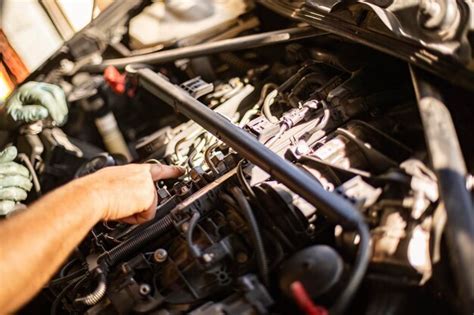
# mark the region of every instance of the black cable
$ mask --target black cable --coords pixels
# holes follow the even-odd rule
[[[234,199],[229,195],[226,193],[221,193],[219,197],[226,203],[227,203],[227,205],[236,210],[238,210],[238,206]]]
[[[64,277],[66,274],[66,270],[71,267],[75,262],[76,264],[77,258],[72,258],[74,259],[71,259],[68,263],[64,265],[65,266],[61,268],[59,275],[59,277]]]
[[[319,84],[318,88],[324,86],[329,80],[329,78],[325,76],[322,72],[318,71],[316,72],[312,72],[304,76],[296,83],[287,97],[288,101],[293,108],[299,107],[299,102],[301,101],[299,97],[302,92],[307,91],[309,86],[316,84]],[[314,91],[316,88],[311,89]]]
[[[201,257],[201,252],[199,248],[193,243],[193,233],[201,216],[199,212],[195,211],[192,216],[189,222],[188,228],[186,234],[186,240],[188,244],[189,248],[190,251],[193,256],[193,257],[197,258]]]
[[[97,304],[103,297],[104,296],[107,289],[106,277],[106,273],[99,267],[95,269],[95,274],[98,279],[96,288],[90,293],[82,297],[75,298],[75,302],[79,302],[84,304],[90,306]]]
[[[204,158],[205,156],[205,161],[209,168],[212,172],[215,176],[216,175],[219,173],[217,169],[211,159],[211,157],[213,150],[217,148],[220,145],[218,141],[207,148],[205,151]]]
[[[343,314],[349,304],[356,293],[364,277],[372,255],[372,245],[370,232],[366,224],[358,224],[357,230],[359,237],[359,245],[356,259],[353,268],[352,275],[347,285],[330,310],[330,315],[336,315]]]
[[[57,313],[58,308],[61,301],[69,290],[71,288],[79,281],[80,281],[86,278],[87,276],[87,274],[75,279],[69,283],[68,284],[57,296],[54,301],[51,307],[50,314],[52,315],[56,315]]]
[[[243,166],[244,160],[242,160],[238,163],[237,168],[237,177],[240,184],[244,189],[247,194],[253,199],[251,200],[257,200],[256,196],[253,190],[245,178],[245,176],[243,170]]]
[[[268,286],[268,268],[266,254],[264,246],[259,227],[251,208],[249,203],[246,199],[241,189],[237,187],[232,187],[230,190],[231,193],[236,200],[242,212],[248,223],[255,248],[256,256],[257,260],[257,264],[260,276],[264,284]]]
[[[76,278],[82,274],[85,274],[87,271],[87,269],[83,268],[80,269],[75,271],[65,276],[54,279],[49,282],[48,286],[55,286],[61,284],[70,280]]]
[[[247,194],[252,200],[259,210],[264,210],[260,202],[252,188],[248,182],[245,178],[243,171],[243,164],[244,160],[241,160],[238,164],[236,173],[238,180],[240,184],[244,189]],[[280,240],[282,242],[289,248],[294,251],[294,247],[288,239],[279,228],[272,224],[271,229]],[[222,194],[221,198],[231,206],[236,208],[235,201],[229,196],[225,194]]]
[[[78,281],[76,283],[74,287],[72,288],[70,297],[76,297],[78,293],[78,292],[81,287],[88,279],[89,273],[86,273],[87,277],[83,277]]]

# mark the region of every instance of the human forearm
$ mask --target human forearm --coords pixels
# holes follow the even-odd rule
[[[73,249],[99,220],[120,220],[134,224],[144,222],[154,217],[157,203],[157,195],[154,182],[160,179],[173,178],[182,175],[184,169],[162,165],[133,164],[106,168],[93,174],[72,182],[47,195],[32,205],[27,210],[0,223],[0,305],[0,312],[12,312],[28,301],[50,278]]]
[[[2,287],[0,293],[0,309],[7,311],[13,311],[30,299],[48,280],[55,272],[71,251],[84,237],[87,233],[103,216],[103,207],[101,198],[97,196],[90,178],[84,178],[73,182],[54,191],[32,205],[26,210],[10,220],[0,222],[0,227],[2,238],[0,245],[0,254],[2,261],[0,272],[0,282]]]

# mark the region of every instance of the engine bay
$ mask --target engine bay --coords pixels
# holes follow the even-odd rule
[[[406,62],[332,34],[292,22],[259,5],[249,5],[237,19],[241,22],[210,27],[205,36],[192,34],[167,46],[161,38],[152,44],[165,46],[153,57],[156,62],[141,62],[133,50],[144,50],[145,34],[135,32],[99,51],[103,59],[98,65],[89,62],[98,56],[89,53],[83,36],[80,48],[56,56],[33,76],[34,80],[58,84],[65,90],[70,108],[68,122],[62,129],[43,123],[22,128],[14,141],[33,166],[37,180],[32,200],[62,184],[105,167],[130,163],[160,163],[185,167],[187,174],[176,180],[166,180],[155,183],[159,201],[156,218],[140,226],[107,221],[97,224],[43,291],[23,312],[41,309],[52,314],[336,314],[348,313],[367,314],[463,313],[449,259],[453,249],[449,249],[444,236],[447,216],[437,171],[432,162],[425,117],[418,104],[424,92],[421,74]],[[452,113],[468,172],[472,171],[474,160],[469,128],[472,109],[460,98],[472,92],[450,85],[444,89],[457,113]],[[128,56],[117,56],[122,45],[133,52]],[[463,182],[472,211],[472,190]],[[195,11],[198,15],[207,10],[202,3]],[[121,65],[112,58],[125,58]]]

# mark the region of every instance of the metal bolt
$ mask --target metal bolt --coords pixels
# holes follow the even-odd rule
[[[248,260],[248,255],[244,252],[238,252],[236,256],[236,259],[238,263],[242,264],[247,262]]]
[[[184,222],[181,226],[182,233],[183,232],[187,232],[189,227],[189,223],[188,222]]]
[[[309,234],[313,234],[316,229],[315,225],[313,224],[309,224],[307,228],[307,233]]]
[[[151,291],[151,289],[149,285],[147,284],[141,284],[139,288],[139,293],[144,296],[148,295]]]
[[[167,260],[168,254],[166,250],[161,248],[155,251],[153,256],[155,261],[158,263],[161,263]]]
[[[303,155],[307,154],[310,150],[309,146],[308,145],[305,141],[299,141],[296,147],[296,153],[299,155]]]
[[[211,254],[205,253],[207,254],[205,254],[202,256],[203,260],[207,263],[209,263],[213,260],[213,256],[215,255]]]
[[[121,269],[122,273],[126,274],[130,272],[131,270],[130,265],[129,267],[128,263],[124,263],[121,265]]]

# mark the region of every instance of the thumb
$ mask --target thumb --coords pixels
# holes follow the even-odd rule
[[[11,110],[10,114],[14,121],[26,122],[27,123],[38,121],[44,119],[48,117],[48,110],[44,107],[40,105],[29,105]]]
[[[12,162],[16,157],[17,155],[17,151],[16,147],[12,146],[10,146],[1,151],[0,154],[0,163]]]
[[[185,169],[181,167],[175,166],[171,166],[160,164],[151,164],[150,167],[150,172],[152,176],[153,181],[156,181],[162,179],[176,178],[184,174],[185,173]]]

